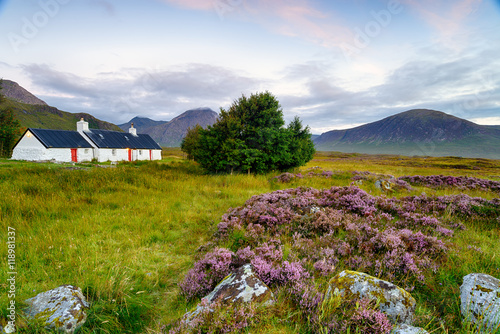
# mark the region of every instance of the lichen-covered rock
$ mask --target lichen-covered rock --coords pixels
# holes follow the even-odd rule
[[[425,330],[419,327],[415,327],[410,325],[404,324],[400,324],[402,325],[395,326],[391,332],[391,334],[428,334],[428,331]]]
[[[4,329],[0,324],[0,333],[4,334],[4,333],[6,334],[15,333],[15,329],[13,325],[8,324]]]
[[[334,277],[330,280],[329,285],[324,302],[328,302],[331,298],[354,299],[360,299],[367,298],[379,301],[378,308],[381,312],[385,313],[391,322],[395,324],[412,324],[416,302],[409,292],[391,283],[363,273],[345,270]]]
[[[393,182],[392,184],[391,181],[380,179],[375,182],[375,187],[380,190],[385,191],[389,191],[389,192],[393,191],[392,186],[393,186]]]
[[[463,283],[460,288],[461,294],[461,312],[463,317],[467,320],[477,324],[479,328],[485,329],[491,331],[496,330],[500,330],[500,280],[487,274],[478,273],[475,273],[464,276]]]
[[[274,296],[272,292],[262,280],[255,275],[252,264],[246,264],[241,267],[221,281],[210,294],[203,298],[201,303],[191,312],[187,313],[184,317],[185,320],[189,321],[198,315],[201,311],[210,306],[210,304],[217,302],[226,305],[244,302],[252,302],[266,304],[270,304],[274,303]]]
[[[63,285],[51,290],[41,293],[36,296],[25,301],[29,306],[25,311],[28,317],[33,319],[48,329],[56,329],[68,333],[74,333],[74,331],[83,325],[87,317],[86,310],[89,306],[80,288],[70,285]]]

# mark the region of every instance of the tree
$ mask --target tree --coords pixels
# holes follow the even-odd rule
[[[12,154],[12,150],[15,144],[15,142],[20,133],[20,125],[19,120],[15,119],[14,114],[11,108],[0,109],[0,157],[10,157]],[[4,81],[0,80],[0,103],[5,102],[5,98],[1,92],[3,82]]]
[[[197,126],[188,128],[187,133],[183,140],[181,144],[181,148],[187,155],[188,159],[194,159],[193,153],[197,150],[197,145],[200,135],[200,129],[202,129],[202,127],[198,124],[195,125]]]
[[[4,95],[3,95],[1,91],[2,91],[3,87],[3,79],[0,79],[0,104],[4,102],[6,99]]]
[[[221,109],[220,115],[216,123],[204,129],[200,127],[189,131],[180,147],[206,170],[210,172],[242,172],[263,173],[273,170],[284,170],[303,165],[313,157],[314,147],[310,138],[309,127],[303,128],[299,119],[295,118],[288,127],[284,126],[283,112],[277,99],[269,92],[253,94],[248,98],[244,95],[233,103],[227,110]]]

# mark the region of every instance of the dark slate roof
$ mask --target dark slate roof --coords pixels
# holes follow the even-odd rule
[[[43,129],[38,129],[28,128],[27,131],[29,131],[47,148],[92,148],[92,146],[81,134],[76,131],[55,130]]]
[[[145,134],[139,134],[135,136],[129,133],[115,132],[117,131],[102,130],[90,129],[90,131],[84,133],[86,134],[98,148],[119,148],[142,149],[162,149],[149,135]]]

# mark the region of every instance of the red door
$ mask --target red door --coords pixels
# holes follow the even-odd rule
[[[152,150],[149,150],[150,156],[150,160],[152,160]]]
[[[132,161],[132,151],[130,148],[128,151],[128,160],[131,161]]]
[[[77,162],[77,149],[71,149],[71,161],[73,162]]]

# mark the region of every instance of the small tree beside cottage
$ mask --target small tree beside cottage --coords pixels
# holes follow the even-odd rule
[[[286,128],[281,107],[277,99],[269,92],[252,94],[249,98],[243,95],[226,110],[222,109],[219,117],[216,123],[206,129],[199,127],[190,130],[180,147],[206,170],[213,173],[220,172],[238,172],[265,173],[272,170],[286,170],[303,165],[311,159],[315,151],[308,127],[303,128],[302,123],[297,117]]]

